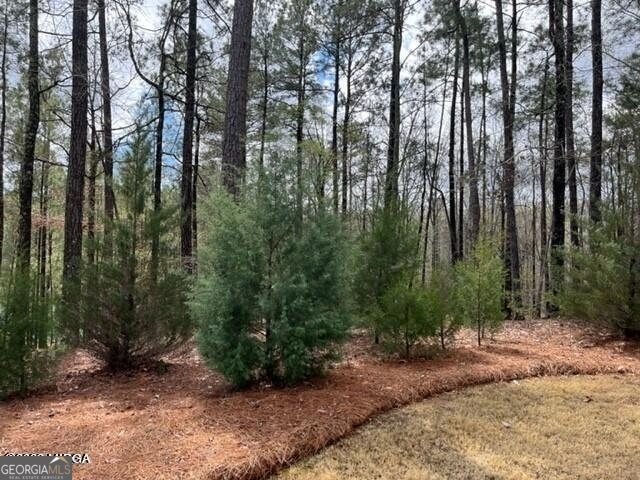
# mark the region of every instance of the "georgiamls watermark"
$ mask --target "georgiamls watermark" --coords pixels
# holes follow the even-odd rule
[[[0,456],[0,480],[72,480],[73,463],[71,457],[60,455],[48,456],[34,454],[36,455],[22,455]]]
[[[87,464],[91,463],[89,455],[85,453],[23,453],[5,452],[0,454],[0,456],[9,457],[40,457],[44,456],[57,457],[69,457],[73,464]]]

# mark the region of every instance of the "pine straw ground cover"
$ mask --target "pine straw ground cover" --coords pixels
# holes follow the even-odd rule
[[[431,395],[473,385],[546,375],[616,373],[640,373],[640,350],[638,346],[612,340],[565,323],[545,321],[511,323],[483,348],[473,347],[473,332],[463,332],[455,349],[433,359],[407,362],[379,359],[368,350],[369,338],[359,337],[348,345],[344,361],[335,367],[323,378],[283,390],[263,386],[241,392],[230,392],[219,376],[208,371],[193,353],[174,358],[165,374],[148,371],[129,376],[111,376],[100,372],[92,361],[79,351],[65,362],[55,389],[23,400],[16,399],[0,404],[0,452],[62,452],[89,453],[92,463],[74,468],[75,479],[247,479],[260,478],[339,439],[377,414]]]

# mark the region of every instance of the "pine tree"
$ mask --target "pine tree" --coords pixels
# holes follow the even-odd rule
[[[179,267],[165,258],[159,271],[152,268],[150,252],[154,237],[163,238],[171,227],[176,226],[174,210],[164,209],[159,212],[149,205],[152,182],[151,145],[146,132],[139,130],[124,158],[119,180],[120,208],[119,217],[112,222],[114,249],[113,256],[106,256],[83,269],[84,293],[72,314],[83,332],[86,347],[104,361],[110,370],[123,370],[134,368],[155,358],[188,339],[191,334],[191,325],[186,310],[186,280]],[[103,250],[104,244],[97,243],[98,250]]]
[[[337,354],[336,345],[345,338],[349,321],[347,306],[349,291],[346,242],[339,220],[324,207],[306,211],[300,223],[295,178],[297,161],[281,161],[280,165],[264,169],[257,185],[248,185],[235,200],[226,192],[220,192],[212,197],[205,207],[209,221],[202,247],[199,274],[191,302],[191,314],[199,323],[198,345],[209,366],[217,369],[236,386],[243,386],[262,378],[288,383],[302,379],[321,370]]]

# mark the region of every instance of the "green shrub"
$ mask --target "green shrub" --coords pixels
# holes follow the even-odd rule
[[[435,336],[438,328],[437,312],[438,302],[430,294],[429,290],[421,287],[409,288],[406,283],[400,283],[388,289],[381,300],[380,307],[376,321],[378,330],[382,335],[383,342],[395,351],[401,352],[405,357],[409,357],[411,347],[420,339]]]
[[[408,220],[407,212],[400,205],[395,208],[381,209],[374,213],[371,231],[366,233],[361,240],[360,245],[359,266],[356,273],[355,292],[358,308],[366,326],[372,330],[377,341],[386,335],[395,336],[405,322],[404,315],[398,316],[394,314],[396,306],[391,300],[394,294],[403,297],[402,303],[413,303],[408,298],[414,295],[401,290],[409,290],[410,281],[416,274],[419,261],[417,253],[417,241],[416,230]],[[392,338],[390,342],[385,342],[383,338],[383,343],[398,343]],[[406,348],[399,343],[402,351]]]
[[[444,350],[447,344],[452,341],[456,333],[462,325],[461,317],[456,309],[456,284],[455,271],[451,268],[442,268],[434,270],[425,291],[425,295],[429,306],[429,314],[437,326],[437,334],[439,338],[441,348]]]
[[[245,187],[242,195],[234,200],[223,192],[217,192],[204,207],[209,224],[204,227],[204,240],[201,244],[198,279],[190,301],[192,317],[199,322],[198,342],[200,351],[208,364],[219,371],[236,386],[243,386],[263,378],[285,383],[291,383],[317,373],[336,355],[336,344],[345,338],[349,324],[348,305],[349,290],[346,240],[339,221],[321,206],[299,218],[285,165],[263,172],[256,188]]]
[[[503,265],[494,242],[481,237],[467,257],[456,265],[456,303],[458,311],[458,315],[477,330],[477,341],[480,346],[486,329],[493,329],[499,326],[503,319],[501,304],[504,280],[504,274]]]
[[[602,225],[590,231],[588,249],[570,251],[566,257],[569,266],[564,283],[554,301],[560,308],[562,314],[585,320],[600,326],[604,326],[634,336],[640,334],[640,293],[638,289],[640,285],[640,245],[622,233],[619,221],[611,215],[605,215]]]
[[[399,205],[393,208],[378,211],[374,216],[373,228],[361,241],[360,267],[357,272],[356,297],[365,325],[372,329],[376,337],[376,341],[381,340],[385,347],[409,357],[411,348],[417,342],[439,335],[442,348],[458,328],[457,316],[453,308],[453,272],[439,271],[435,272],[427,285],[420,285],[416,281],[420,264],[416,226],[409,221],[406,209]]]

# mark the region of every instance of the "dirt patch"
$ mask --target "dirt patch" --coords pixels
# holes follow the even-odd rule
[[[545,321],[510,323],[482,348],[473,347],[474,332],[462,332],[455,348],[434,359],[407,362],[384,360],[371,353],[369,340],[359,336],[347,347],[345,360],[331,369],[325,377],[288,389],[275,389],[266,384],[244,392],[232,392],[220,377],[205,368],[195,352],[172,359],[168,372],[163,375],[151,370],[130,376],[113,376],[100,373],[99,366],[81,352],[76,352],[77,360],[67,359],[55,392],[0,404],[0,452],[66,452],[89,453],[92,464],[76,466],[74,479],[137,479],[247,479],[260,478],[337,440],[378,413],[439,393],[471,385],[543,375],[640,372],[640,351],[638,347],[566,323]]]

